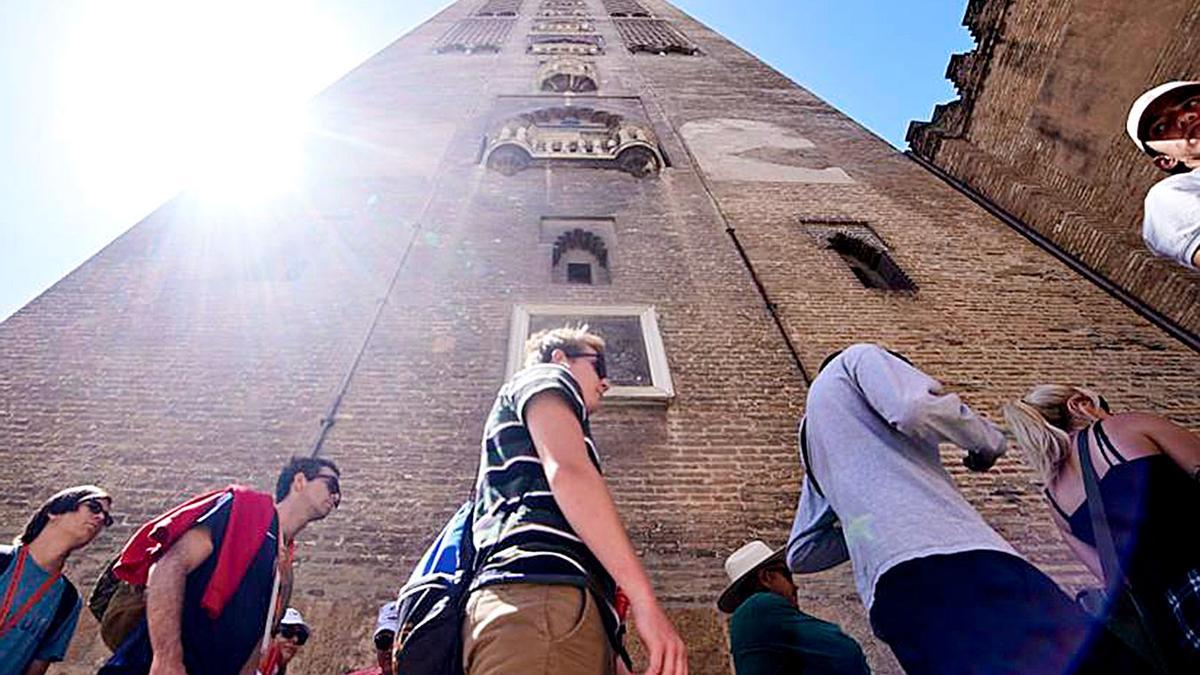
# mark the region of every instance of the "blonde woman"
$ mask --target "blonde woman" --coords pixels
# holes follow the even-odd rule
[[[1083,436],[1099,481],[1100,492],[1122,567],[1153,625],[1162,634],[1155,636],[1179,672],[1200,672],[1200,442],[1200,437],[1160,416],[1143,413],[1112,414],[1102,396],[1083,388],[1064,385],[1041,385],[1033,388],[1023,399],[1005,406],[1004,415],[1020,449],[1045,485],[1044,494],[1053,507],[1053,518],[1070,547],[1099,579],[1106,581],[1099,558],[1086,496],[1079,452]]]

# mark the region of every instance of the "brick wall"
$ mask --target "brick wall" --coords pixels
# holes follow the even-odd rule
[[[217,211],[185,196],[165,206],[0,326],[0,435],[11,467],[0,506],[0,532],[16,531],[32,506],[61,485],[93,480],[114,491],[119,523],[71,563],[73,577],[85,584],[138,523],[189,494],[232,480],[269,488],[284,457],[307,448],[383,297],[387,301],[323,450],[344,469],[342,509],[300,535],[295,604],[316,629],[293,673],[330,673],[371,663],[370,635],[375,607],[393,595],[433,533],[468,492],[484,416],[504,373],[511,308],[516,303],[655,306],[677,395],[669,405],[609,406],[593,423],[611,486],[636,545],[690,646],[694,673],[729,673],[725,619],[714,610],[725,555],[752,537],[784,543],[801,479],[793,437],[805,393],[804,381],[726,230],[734,228],[804,364],[811,372],[827,352],[855,341],[880,341],[902,350],[994,420],[1001,402],[1042,379],[1074,381],[1098,387],[1117,407],[1160,411],[1194,427],[1200,425],[1200,398],[1194,392],[1197,358],[850,120],[665,2],[643,2],[701,47],[701,56],[628,54],[598,0],[588,2],[609,47],[596,61],[602,96],[637,97],[673,166],[652,178],[558,165],[505,176],[478,166],[478,150],[496,96],[531,94],[537,64],[522,44],[537,1],[527,0],[510,39],[499,54],[432,53],[438,38],[475,6],[459,2],[350,73],[313,102],[328,131],[308,146],[313,176],[295,195],[240,213]],[[1023,552],[1071,589],[1089,578],[1063,547],[1026,469],[1012,456],[981,477],[960,472],[957,451],[947,448],[947,462],[971,501]],[[611,285],[552,285],[548,248],[538,242],[542,216],[612,217]],[[842,219],[866,222],[921,289],[913,296],[863,289],[837,254],[812,238],[804,223]],[[862,642],[877,673],[900,672],[885,647],[872,639],[847,566],[799,580],[802,608],[841,623]],[[86,616],[61,673],[91,673],[105,652]],[[696,129],[735,129],[716,141]],[[728,134],[753,146],[731,152]],[[386,292],[411,240],[413,249]]]
[[[908,137],[914,151],[1034,228],[1094,270],[1126,290],[1193,335],[1200,333],[1200,275],[1147,252],[1140,238],[1143,198],[1148,188],[1163,176],[1125,135],[1125,120],[1130,104],[1142,92],[1160,82],[1200,77],[1196,28],[1200,19],[1200,4],[1192,0],[1163,0],[1148,12],[1143,4],[1121,0],[972,0],[964,21],[978,41],[976,51],[953,58],[947,73],[959,90],[962,99],[937,109],[931,123],[913,123]]]

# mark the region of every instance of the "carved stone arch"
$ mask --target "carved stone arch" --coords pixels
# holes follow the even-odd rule
[[[656,136],[648,125],[625,119],[616,113],[584,107],[557,106],[527,112],[505,121],[486,138],[483,160],[486,166],[507,175],[513,175],[532,165],[564,162],[599,168],[617,168],[640,179],[655,174],[665,165]]]
[[[572,283],[605,284],[611,283],[611,276],[607,245],[602,237],[590,231],[578,227],[563,233],[555,240],[552,252],[552,276],[555,281]],[[582,276],[576,273],[576,268],[587,267]]]
[[[551,58],[540,67],[537,76],[537,87],[539,91],[559,93],[585,93],[598,91],[598,79],[596,67],[592,63],[576,58],[563,56]]]

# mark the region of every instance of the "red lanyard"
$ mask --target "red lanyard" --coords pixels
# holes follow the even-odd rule
[[[21,579],[24,565],[28,556],[28,551],[26,547],[21,547],[4,597],[3,604],[0,608],[0,636],[4,635],[18,624],[24,617],[53,586],[61,576],[61,570],[57,571],[49,576],[15,613],[9,614],[18,587]]]

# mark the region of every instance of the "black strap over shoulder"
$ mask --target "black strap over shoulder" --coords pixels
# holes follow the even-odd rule
[[[79,594],[72,582],[63,576],[64,587],[57,608],[45,636],[48,638],[55,635],[58,631],[70,618],[75,608],[79,601]]]
[[[826,498],[824,493],[819,484],[811,467],[811,460],[807,442],[806,429],[807,420],[806,417],[802,420],[799,434],[802,458],[806,474],[813,488],[820,497]]]
[[[1125,584],[1125,577],[1121,567],[1114,540],[1110,528],[1099,485],[1099,479],[1092,460],[1088,437],[1091,429],[1085,429],[1077,434],[1078,451],[1083,477],[1083,481],[1097,549],[1104,574],[1110,591]]]
[[[1150,659],[1159,673],[1170,673],[1163,657],[1163,653],[1155,638],[1159,633],[1151,623],[1123,570],[1109,523],[1100,488],[1100,482],[1091,457],[1088,437],[1092,428],[1087,428],[1077,435],[1077,445],[1086,497],[1098,554],[1106,582],[1106,595],[1110,600],[1117,597],[1122,591],[1128,591],[1126,595],[1144,629],[1142,637],[1149,646],[1150,653],[1142,655]],[[1104,433],[1098,429],[1098,434]]]
[[[13,552],[14,548],[11,546],[0,546],[0,574],[3,574],[6,570],[14,557]]]

